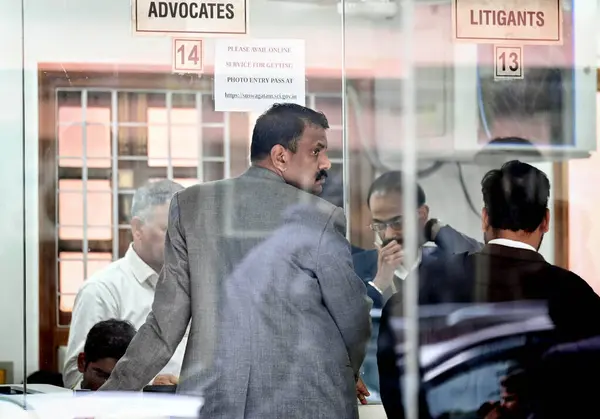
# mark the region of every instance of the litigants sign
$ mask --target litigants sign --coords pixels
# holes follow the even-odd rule
[[[459,41],[477,43],[517,42],[521,44],[562,44],[562,11],[561,0],[452,0],[453,10],[454,40]]]
[[[133,0],[133,9],[134,31],[138,34],[160,34],[217,35],[246,35],[248,30],[248,13],[247,0],[176,0],[166,1],[144,0]]]

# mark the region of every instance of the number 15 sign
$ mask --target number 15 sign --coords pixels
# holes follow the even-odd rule
[[[172,71],[175,73],[203,73],[203,41],[198,39],[175,38],[173,39],[172,62]]]

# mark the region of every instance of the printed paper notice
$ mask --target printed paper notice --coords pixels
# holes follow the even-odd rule
[[[284,40],[270,39],[250,40],[218,39],[215,44],[214,91],[215,111],[263,112],[275,103],[289,102],[305,105],[305,47],[304,40]]]

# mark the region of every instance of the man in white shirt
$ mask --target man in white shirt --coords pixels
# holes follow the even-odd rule
[[[63,374],[64,383],[67,388],[75,388],[81,380],[82,375],[78,369],[77,358],[83,350],[87,334],[94,325],[101,321],[111,319],[128,320],[137,330],[143,324],[151,310],[158,276],[164,262],[164,247],[169,205],[174,194],[184,188],[180,185],[169,180],[163,180],[148,183],[135,192],[131,210],[131,225],[133,241],[124,257],[112,263],[86,280],[78,292],[73,309],[66,357]],[[161,384],[170,383],[175,384],[180,371],[187,339],[187,335],[179,345],[171,360],[156,378],[155,382]]]

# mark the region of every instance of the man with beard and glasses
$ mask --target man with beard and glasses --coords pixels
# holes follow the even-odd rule
[[[321,193],[331,163],[327,155],[327,131],[329,124],[324,114],[296,104],[285,103],[274,105],[258,118],[253,129],[250,151],[251,165],[240,177],[195,185],[176,194],[171,201],[166,235],[164,265],[159,278],[152,310],[108,380],[101,390],[140,390],[169,360],[191,321],[190,332],[177,391],[182,394],[205,396],[205,400],[218,400],[224,391],[216,369],[222,359],[216,345],[226,345],[228,336],[220,333],[224,319],[219,315],[223,283],[251,251],[281,226],[283,213],[292,206],[299,204],[322,207],[335,222],[335,231],[344,236],[345,217],[342,209],[316,196]],[[271,349],[272,342],[260,340],[256,337],[248,343],[267,354]],[[356,298],[369,304],[365,289],[359,281]],[[239,381],[260,380],[261,370],[248,371],[253,377],[240,376]],[[201,415],[209,415],[214,404],[205,403]],[[286,339],[297,338],[291,329]],[[277,403],[267,396],[263,403]],[[265,380],[285,378],[265,376]],[[357,377],[357,388],[364,387]],[[327,258],[322,264],[335,263]],[[298,374],[313,374],[310,370]],[[314,365],[321,365],[317,357]],[[363,314],[368,318],[368,309]]]
[[[436,293],[437,302],[454,303],[490,303],[535,300],[544,301],[547,305],[548,314],[554,325],[555,340],[560,341],[572,341],[600,334],[600,322],[594,320],[600,317],[600,298],[584,280],[574,273],[546,262],[538,251],[544,236],[550,228],[550,213],[548,207],[550,184],[546,174],[529,164],[514,160],[506,163],[499,169],[489,171],[483,178],[481,183],[484,205],[482,212],[482,227],[486,245],[479,252],[458,254],[444,259],[440,259],[420,271],[420,281],[426,281]],[[399,386],[400,374],[397,365],[396,345],[403,340],[404,331],[393,326],[402,323],[393,320],[403,316],[402,299],[394,296],[388,302],[382,313],[378,344],[378,363],[382,399],[388,417],[403,418],[402,397]],[[436,330],[427,330],[428,336],[433,339]],[[420,409],[425,413],[420,417],[426,417],[426,404]]]
[[[367,290],[375,308],[381,308],[391,296],[402,289],[402,282],[414,267],[425,265],[438,258],[442,258],[456,253],[479,250],[482,246],[479,242],[459,232],[435,218],[430,218],[425,192],[421,186],[417,184],[417,208],[411,216],[415,217],[421,232],[420,245],[416,266],[408,267],[403,264],[403,179],[401,171],[389,171],[378,177],[370,186],[367,197],[367,203],[372,219],[370,226],[375,234],[377,249],[364,251],[353,255],[355,270],[367,286]]]

